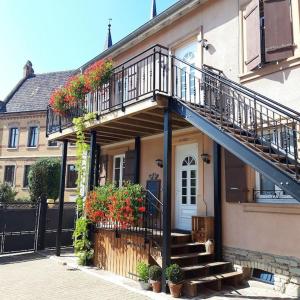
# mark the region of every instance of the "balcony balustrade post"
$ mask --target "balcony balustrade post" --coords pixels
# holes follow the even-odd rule
[[[171,208],[171,176],[172,154],[172,128],[171,123],[172,119],[170,107],[164,108],[164,149],[163,172],[163,234],[162,257],[162,267],[164,271],[170,263],[171,249],[171,214],[172,216]],[[165,272],[163,272],[162,284],[162,288],[163,292],[166,292],[166,279]]]
[[[156,49],[154,46],[153,53],[153,64],[152,71],[153,75],[152,73],[153,79],[152,77],[153,81],[153,100],[155,100],[156,96],[156,69]]]
[[[61,240],[62,226],[63,216],[64,202],[65,182],[66,167],[67,159],[67,154],[68,142],[69,141],[65,140],[63,142],[62,155],[61,170],[60,179],[59,200],[59,211],[58,222],[56,240],[56,256],[60,256],[61,250]]]

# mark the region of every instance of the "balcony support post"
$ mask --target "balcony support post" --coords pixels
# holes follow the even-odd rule
[[[101,149],[100,145],[97,144],[96,147],[96,160],[95,165],[96,163],[95,170],[95,177],[94,186],[99,186],[100,164]]]
[[[95,166],[96,148],[96,131],[91,131],[90,140],[90,152],[89,169],[88,186],[88,190],[90,191],[93,190],[94,186],[95,176]]]
[[[69,141],[65,140],[63,142],[62,155],[61,168],[60,179],[59,200],[59,211],[58,222],[56,240],[56,256],[60,256],[61,250],[61,240],[62,226],[63,216],[64,202],[65,182],[66,169],[67,159],[67,154],[68,142]]]
[[[163,172],[163,235],[162,258],[162,267],[164,271],[170,263],[171,249],[171,214],[172,216],[171,207],[171,176],[172,154],[172,127],[171,123],[172,119],[171,112],[169,106],[164,109],[164,149]],[[163,292],[166,292],[166,279],[165,272],[163,272],[162,284],[162,288]]]
[[[140,181],[140,161],[141,143],[140,138],[138,135],[135,139],[135,157],[134,174],[134,183],[138,184]]]
[[[213,141],[213,163],[214,185],[214,224],[215,254],[215,258],[218,262],[222,260],[222,224],[221,197],[221,170],[221,146],[217,143]]]

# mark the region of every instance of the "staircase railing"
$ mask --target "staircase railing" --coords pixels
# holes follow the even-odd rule
[[[163,209],[163,204],[151,191],[147,190],[145,191],[146,195],[146,212],[144,221],[145,223],[145,228],[148,228],[145,232],[145,237],[146,241],[151,241],[153,242],[155,246],[160,247],[162,241],[163,231],[163,221],[162,217]]]
[[[260,151],[267,148],[268,152],[264,151],[264,155],[267,155],[273,161],[275,157],[284,164],[285,169],[297,177],[297,180],[300,175],[298,153],[299,149],[298,142],[300,135],[300,118],[299,113],[283,105],[232,81],[225,77],[222,71],[205,66],[201,69],[173,56],[172,59],[172,95],[179,100],[184,102],[214,122],[223,129],[227,130],[235,128],[240,139],[245,142],[251,143],[251,147],[253,147]]]

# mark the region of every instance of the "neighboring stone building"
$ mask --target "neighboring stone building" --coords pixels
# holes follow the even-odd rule
[[[61,153],[60,144],[56,142],[48,142],[46,135],[46,119],[47,107],[51,93],[57,88],[65,83],[71,75],[72,71],[55,72],[42,74],[35,74],[30,61],[28,61],[24,67],[23,77],[9,94],[0,104],[0,138],[1,142],[0,151],[0,182],[8,182],[16,189],[18,198],[28,197],[28,174],[30,166],[39,158],[48,157],[60,157]],[[76,175],[74,165],[74,158],[75,148],[70,145],[70,154],[68,162],[68,178],[66,184],[67,188],[66,193],[67,194],[66,201],[70,200],[75,192],[75,187]]]

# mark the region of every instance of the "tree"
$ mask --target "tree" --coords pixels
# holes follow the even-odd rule
[[[6,203],[15,201],[15,197],[17,193],[8,183],[1,183],[0,186],[0,203]]]
[[[45,158],[39,160],[34,164],[30,168],[28,177],[29,183],[29,190],[32,202],[36,202],[40,199],[52,199],[57,200],[59,192],[60,172],[60,163],[59,159],[53,158]]]

